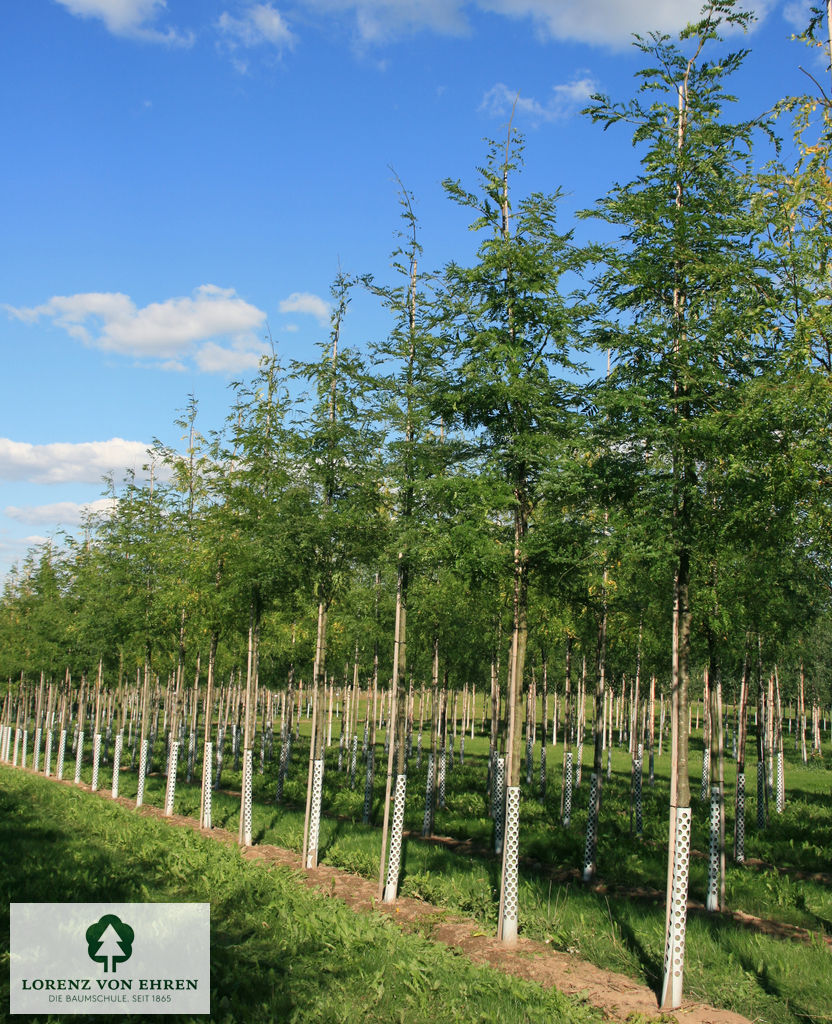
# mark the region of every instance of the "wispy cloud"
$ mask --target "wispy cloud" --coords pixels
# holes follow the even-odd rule
[[[114,472],[118,478],[123,471],[131,469],[141,476],[141,467],[149,462],[147,443],[116,438],[105,441],[75,443],[63,442],[35,444],[0,437],[0,479],[11,481],[25,481],[38,484],[100,483],[103,477]]]
[[[699,19],[703,0],[583,0],[476,0],[477,6],[484,10],[517,19],[530,19],[541,36],[561,40],[567,40],[616,47],[628,46],[633,33],[644,34],[652,30],[673,34],[689,23]],[[771,0],[759,0],[751,6],[761,20],[771,5]]]
[[[295,37],[289,28],[282,14],[270,4],[260,3],[248,7],[239,18],[224,11],[218,20],[217,26],[230,43],[237,46],[249,47],[270,44],[280,49],[290,47],[295,43]]]
[[[292,32],[283,15],[270,3],[257,3],[247,7],[239,17],[226,12],[222,13],[215,25],[220,35],[219,48],[229,54],[237,70],[245,74],[248,70],[248,62],[244,52],[257,48],[268,48],[279,55],[293,48],[297,41],[296,35]]]
[[[48,319],[88,346],[127,356],[161,361],[163,369],[184,369],[183,359],[192,358],[198,368],[212,373],[248,367],[264,350],[263,341],[254,333],[265,325],[266,313],[237,296],[234,290],[207,284],[196,289],[192,296],[176,297],[138,308],[128,295],[120,293],[83,293],[67,296],[56,296],[36,307],[4,307],[10,315],[25,323],[33,323],[43,318]],[[223,370],[209,369],[218,365],[216,353],[222,347],[228,353]],[[226,338],[223,346],[215,339]]]
[[[88,514],[100,515],[109,513],[117,506],[117,500],[110,498],[104,498],[86,503],[79,503],[67,501],[35,506],[7,506],[3,513],[10,519],[27,524],[52,524],[72,527],[79,525]]]
[[[178,46],[190,46],[193,42],[193,34],[173,28],[161,29],[153,25],[166,8],[165,0],[55,0],[77,17],[98,19],[103,21],[108,31],[113,35],[137,39],[149,42]]]
[[[279,303],[279,312],[284,313],[300,313],[314,316],[322,326],[328,324],[330,315],[330,306],[324,299],[312,293],[302,292],[295,292]]]
[[[416,32],[427,30],[445,35],[462,35],[468,31],[468,21],[463,12],[468,0],[300,0],[307,8],[331,16],[341,13],[352,17],[356,35],[361,42],[367,44],[383,43]]]
[[[485,93],[479,109],[492,117],[504,117],[510,114],[516,100],[516,110],[527,117],[534,123],[558,121],[572,116],[579,112],[592,94],[598,91],[600,85],[592,76],[585,74],[568,83],[553,86],[548,98],[544,103],[530,97],[518,96],[517,90],[511,89],[503,83],[497,83]]]
[[[233,342],[230,348],[225,348],[212,342],[202,345],[195,355],[195,362],[200,370],[207,373],[221,373],[229,375],[249,369],[256,369],[262,356],[268,352],[267,343],[258,341],[255,345],[245,342]]]
[[[811,0],[792,0],[784,5],[782,11],[782,15],[785,21],[793,28],[795,32],[802,32],[808,25],[811,15],[811,11],[812,5]]]
[[[298,0],[305,8],[331,17],[340,14],[351,17],[357,37],[365,44],[380,44],[420,31],[429,31],[444,35],[462,35],[470,30],[469,13],[478,10],[518,20],[530,21],[541,38],[575,41],[618,48],[628,45],[634,32],[643,33],[655,30],[672,34],[699,17],[703,0],[549,0],[398,0]],[[752,6],[761,20],[773,4],[773,0],[758,0]]]

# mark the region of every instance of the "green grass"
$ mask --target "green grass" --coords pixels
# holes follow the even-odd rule
[[[594,1024],[601,1016],[574,999],[472,964],[445,948],[404,933],[384,916],[355,914],[338,901],[306,889],[292,871],[242,861],[238,850],[183,829],[175,829],[80,791],[7,768],[0,768],[0,876],[5,908],[0,924],[4,960],[9,960],[9,902],[70,901],[209,901],[211,905],[211,956],[212,1020],[234,1022],[450,1022],[543,1022],[559,1024]],[[8,1007],[9,973],[4,963],[1,973],[3,1007]],[[143,1017],[113,1017],[126,1022]]]
[[[533,787],[523,781],[520,904],[521,933],[658,987],[661,976],[665,915],[668,755],[656,759],[656,786],[644,785],[644,835],[630,835],[630,765],[626,751],[614,747],[612,780],[605,779],[598,853],[598,872],[608,891],[594,893],[570,878],[582,864],[590,770],[585,767],[582,787],[575,792],[571,828],[559,825],[561,747],[549,750],[546,800],[537,794],[539,748],[537,744]],[[787,746],[786,811],[780,816],[772,810],[766,830],[756,831],[755,760],[749,744],[746,820],[746,866],[730,862],[735,765],[726,759],[728,862],[726,885],[728,908],[823,935],[832,935],[832,892],[825,882],[798,875],[829,870],[828,852],[832,847],[832,774],[821,761],[803,767]],[[807,945],[741,927],[727,916],[693,911],[689,917],[686,953],[685,995],[734,1010],[766,1024],[825,1024],[832,1013],[832,952],[817,938]],[[465,765],[457,759],[447,781],[447,808],[436,813],[435,834],[473,840],[479,851],[471,857],[416,840],[404,844],[400,892],[476,917],[486,930],[496,928],[499,861],[490,853],[494,828],[487,812],[484,789],[486,738],[466,739]],[[349,790],[347,776],[336,771],[337,747],[327,751],[320,861],[373,878],[379,877],[380,829],[361,825],[364,773],[360,761],[355,790]],[[260,776],[255,752],[253,833],[256,841],[301,850],[306,784],[306,751],[302,742],[295,747],[283,807],[274,806],[276,760]],[[692,738],[691,778],[694,810],[693,847],[701,852],[707,851],[708,806],[700,802],[701,740]],[[405,827],[420,834],[424,809],[426,751],[420,770],[410,761]],[[214,824],[237,830],[240,796],[214,793]],[[708,862],[701,856],[691,860],[690,899],[704,902]],[[178,785],[176,812],[198,815],[199,786]],[[379,745],[374,794],[374,821],[381,819],[385,767]],[[148,778],[145,800],[160,807],[164,799],[164,778]],[[240,779],[227,756],[222,781],[223,790],[239,790]],[[135,796],[136,774],[122,773],[121,793]],[[101,783],[109,785],[110,773],[104,770]]]

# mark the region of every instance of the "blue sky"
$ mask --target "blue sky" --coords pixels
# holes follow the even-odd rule
[[[84,505],[101,499],[103,473],[141,466],[151,438],[182,445],[173,419],[195,393],[202,433],[220,426],[230,405],[229,380],[251,373],[269,333],[284,359],[309,357],[326,334],[329,288],[337,269],[386,278],[399,220],[393,166],[415,198],[425,268],[467,258],[473,245],[464,214],[443,197],[442,178],[460,178],[473,188],[486,137],[503,137],[513,96],[521,94],[515,122],[527,138],[522,191],[565,189],[564,227],[572,210],[588,206],[616,180],[630,180],[638,160],[624,131],[604,133],[578,114],[589,93],[600,90],[622,100],[632,94],[639,57],[630,45],[631,32],[675,31],[699,12],[699,0],[276,0],[7,0],[0,49],[0,124],[7,154],[0,167],[0,344],[5,372],[0,420],[0,576],[33,544],[77,525]],[[785,94],[807,88],[798,66],[813,59],[788,37],[805,19],[805,3],[751,3],[759,22],[744,42],[753,51],[736,85],[747,113],[761,112]],[[355,294],[346,325],[347,341],[359,346],[384,330],[384,319],[369,296]]]

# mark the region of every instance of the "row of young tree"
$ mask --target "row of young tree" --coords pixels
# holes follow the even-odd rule
[[[596,96],[586,113],[609,130],[629,127],[642,158],[640,174],[581,215],[611,224],[617,241],[582,245],[556,221],[561,193],[516,196],[522,144],[510,124],[505,142],[490,144],[475,191],[446,180],[448,199],[468,212],[479,243],[473,261],[426,274],[411,196],[400,187],[402,226],[392,285],[339,272],[333,284],[331,330],[318,359],[284,368],[275,356],[264,359],[253,381],[237,383],[226,426],[203,437],[192,397],[179,424],[189,436],[185,454],[155,444],[148,479],[109,483],[112,510],[87,521],[85,536],[33,550],[7,581],[0,609],[0,670],[6,676],[106,673],[120,680],[140,671],[181,676],[201,662],[245,678],[248,708],[255,683],[281,689],[295,673],[310,673],[313,691],[354,659],[389,683],[400,739],[389,748],[388,781],[403,802],[406,773],[403,694],[410,678],[430,678],[438,659],[458,685],[499,677],[505,696],[506,811],[500,934],[509,943],[517,934],[516,886],[522,729],[530,662],[581,651],[595,673],[596,733],[590,816],[598,819],[606,680],[638,666],[662,680],[673,706],[669,902],[683,907],[690,806],[686,720],[692,667],[707,664],[710,679],[737,685],[750,655],[794,668],[783,680],[805,678],[817,697],[827,699],[830,573],[828,467],[832,357],[829,328],[830,108],[824,95],[787,100],[774,115],[734,123],[728,84],[747,54],[726,49],[720,33],[749,26],[750,16],[730,1],[709,4],[677,41],[657,34],[635,40],[645,59],[636,96],[623,104]],[[390,314],[388,337],[352,350],[341,339],[352,293],[368,288]],[[788,167],[774,132],[787,110],[794,115],[796,155]],[[677,999],[671,920],[668,960],[667,1005]],[[607,375],[593,376],[584,364],[599,352],[607,354]],[[805,36],[812,43],[825,21],[817,10]]]

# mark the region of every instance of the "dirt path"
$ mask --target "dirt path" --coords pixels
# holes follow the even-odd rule
[[[264,843],[241,851],[244,859],[288,867],[297,871],[301,883],[340,899],[357,912],[386,913],[404,929],[416,931],[457,951],[472,961],[568,994],[583,997],[590,1004],[601,1009],[610,1019],[623,1022],[637,1014],[649,1021],[660,1016],[655,992],[630,978],[595,966],[541,942],[520,937],[515,948],[508,949],[493,937],[484,933],[481,924],[419,900],[402,897],[392,907],[378,903],[376,883],[327,865],[302,873],[300,854]],[[694,1002],[687,1002],[671,1015],[681,1024],[750,1024],[748,1019],[736,1013]],[[138,813],[199,832],[203,835],[236,847],[238,837],[225,829],[200,830],[196,819],[175,815],[166,818],[161,808],[143,804]],[[135,810],[135,801],[120,797],[116,801],[129,809]],[[97,795],[111,800],[109,790],[99,790]],[[65,785],[75,785],[69,780],[62,780]],[[90,786],[80,785],[89,792]]]

